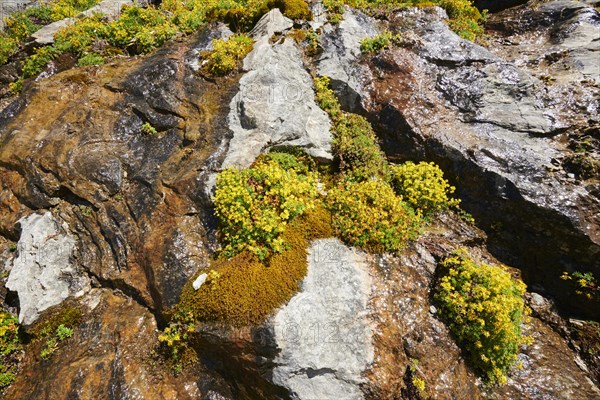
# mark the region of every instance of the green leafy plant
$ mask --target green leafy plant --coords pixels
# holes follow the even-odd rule
[[[239,64],[248,53],[252,50],[253,44],[253,40],[247,36],[242,34],[238,34],[232,36],[226,40],[222,39],[216,39],[212,41],[213,50],[202,53],[202,57],[206,60],[203,67],[205,71],[213,75],[222,76],[237,69]]]
[[[400,35],[395,35],[390,32],[386,30],[382,33],[370,38],[365,38],[360,41],[360,48],[363,53],[373,53],[379,52],[388,48],[392,44],[396,42],[400,39]]]
[[[526,287],[524,283],[512,277],[505,268],[476,262],[461,248],[440,263],[442,276],[438,283],[434,298],[438,302],[440,313],[460,344],[469,354],[472,365],[491,383],[505,383],[507,371],[516,364],[520,345],[529,343],[529,339],[522,334],[521,326],[529,312],[524,303],[523,297]]]
[[[267,3],[267,8],[279,8],[285,16],[293,20],[312,20],[313,16],[308,5],[306,1],[302,0],[272,0]]]
[[[337,234],[347,242],[374,252],[390,251],[395,252],[402,250],[408,241],[418,236],[420,223],[420,217],[394,193],[393,189],[385,182],[381,180],[370,180],[361,182],[346,181],[330,190],[328,194],[329,207],[334,217],[333,224]]]
[[[21,349],[21,345],[19,335],[19,329],[20,327],[17,318],[9,313],[1,312],[0,315],[0,388],[4,388],[12,383],[16,377],[16,366],[19,360],[15,358],[15,354]]]
[[[77,65],[80,67],[91,66],[96,65],[100,65],[104,64],[104,57],[98,54],[94,53],[88,53],[79,58]]]
[[[426,215],[452,207],[458,206],[460,202],[458,199],[453,199],[449,196],[456,190],[443,177],[443,171],[434,163],[421,162],[417,164],[411,162],[407,162],[400,165],[395,165],[390,168],[391,183],[397,193],[415,209],[420,211]]]
[[[230,257],[244,250],[248,250],[262,259],[274,252],[282,252],[286,246],[282,236],[288,222],[315,207],[317,195],[317,173],[284,168],[275,160],[271,159],[259,161],[252,167],[244,170],[230,169],[224,170],[218,175],[214,200],[216,214],[219,218],[221,238],[225,244],[224,254]]]
[[[152,126],[149,122],[145,122],[141,127],[141,131],[145,134],[150,135],[155,135],[158,133],[155,127]]]
[[[47,337],[45,345],[41,352],[41,358],[48,359],[58,348],[58,344],[63,341],[73,336],[73,329],[66,327],[63,323],[57,327],[55,332]]]
[[[173,368],[176,373],[180,373],[184,366],[193,362],[197,359],[197,355],[193,349],[188,344],[192,334],[196,331],[196,320],[193,314],[189,311],[180,311],[175,314],[170,323],[158,337],[159,342],[163,344],[168,350],[170,359],[173,364]]]
[[[576,271],[572,273],[563,272],[561,279],[574,283],[576,289],[575,291],[577,295],[583,296],[590,300],[595,299],[600,299],[600,285],[597,280],[591,272],[582,272]]]
[[[333,142],[333,149],[338,160],[342,171],[348,179],[358,181],[379,177],[386,178],[388,171],[388,165],[384,155],[380,148],[375,134],[369,122],[363,117],[355,114],[343,112],[335,95],[329,87],[329,77],[315,78],[316,100],[322,109],[328,113],[334,125],[332,132],[334,137]]]

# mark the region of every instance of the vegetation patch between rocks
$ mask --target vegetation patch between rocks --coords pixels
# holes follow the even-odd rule
[[[451,29],[464,39],[474,41],[479,35],[483,34],[484,30],[482,25],[485,21],[487,17],[487,12],[480,12],[473,4],[472,0],[325,0],[324,4],[329,13],[329,19],[331,23],[338,23],[343,19],[344,5],[348,5],[352,7],[370,12],[381,12],[412,7],[429,7],[438,6],[446,10],[449,18],[448,23]]]
[[[475,262],[464,249],[460,249],[440,263],[441,277],[436,287],[435,299],[439,305],[439,312],[459,343],[468,353],[471,364],[490,383],[506,383],[508,371],[517,363],[517,356],[520,346],[531,342],[522,332],[522,324],[527,321],[529,310],[524,303],[523,296],[526,290],[525,284],[512,276],[504,267]]]
[[[16,317],[3,311],[0,315],[0,390],[10,385],[16,377],[17,370],[19,359],[19,354],[21,349],[20,332],[20,326]]]

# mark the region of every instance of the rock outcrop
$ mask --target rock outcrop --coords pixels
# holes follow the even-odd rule
[[[149,56],[116,59],[103,66],[69,70],[26,84],[23,94],[0,112],[0,263],[11,270],[6,288],[0,287],[0,297],[32,327],[63,306],[82,309],[82,318],[48,361],[40,357],[43,341],[28,342],[17,378],[4,395],[24,399],[105,398],[176,399],[387,399],[429,397],[438,399],[523,398],[598,398],[598,359],[593,346],[575,336],[588,327],[593,343],[593,324],[565,318],[550,305],[557,304],[562,312],[597,317],[598,308],[582,309],[579,299],[559,279],[563,270],[600,271],[600,217],[598,178],[572,170],[578,144],[593,158],[600,152],[597,77],[592,64],[600,43],[592,37],[598,24],[597,11],[582,3],[561,0],[502,12],[488,21],[490,49],[460,39],[444,24],[445,12],[439,8],[395,10],[381,20],[348,8],[339,26],[328,24],[319,16],[322,53],[312,59],[288,36],[294,23],[274,9],[251,32],[256,42],[240,72],[214,79],[202,75],[199,53],[210,48],[212,40],[233,34],[224,24],[211,24],[195,35],[172,41]],[[367,116],[380,136],[383,149],[392,161],[427,160],[440,164],[484,232],[451,213],[440,216],[401,255],[367,255],[334,239],[316,241],[310,249],[308,274],[299,293],[260,326],[239,327],[202,323],[190,342],[200,357],[175,377],[153,352],[184,284],[201,269],[207,269],[217,245],[211,192],[215,175],[222,167],[250,165],[260,153],[277,146],[298,146],[324,163],[332,160],[329,117],[315,103],[311,73],[330,76],[344,108]],[[534,293],[526,296],[535,313],[527,329],[535,341],[518,355],[524,369],[511,371],[506,386],[486,388],[463,356],[431,299],[439,260],[460,246],[491,265],[504,262],[518,268]],[[385,29],[401,34],[400,44],[377,54],[361,54],[359,41]],[[424,392],[419,394],[414,379],[425,381]],[[144,123],[156,129],[156,135],[144,132]]]
[[[17,246],[18,253],[10,267],[10,274],[6,283],[8,289],[17,293],[19,300],[19,322],[25,325],[31,325],[43,311],[55,305],[59,304],[68,297],[84,295],[90,288],[90,279],[74,262],[75,240],[62,224],[58,222],[49,211],[42,214],[33,214],[20,220],[21,236]]]
[[[336,30],[324,34],[324,50],[316,70],[330,59],[344,57],[346,73],[337,76],[338,94],[349,99],[345,103],[349,110],[366,114],[382,138],[384,151],[394,160],[434,160],[456,184],[464,206],[489,234],[491,247],[495,254],[508,263],[522,268],[527,281],[560,298],[569,312],[598,317],[597,307],[581,307],[567,295],[560,277],[563,271],[600,271],[599,205],[597,195],[597,177],[588,182],[577,181],[569,172],[555,166],[571,151],[560,138],[597,125],[598,88],[591,84],[579,84],[589,69],[583,66],[581,74],[574,77],[569,69],[562,88],[583,103],[563,102],[558,99],[558,90],[520,66],[519,60],[502,58],[475,44],[461,39],[442,22],[443,10],[403,10],[390,16],[388,28],[401,34],[405,43],[399,48],[388,50],[374,56],[347,56],[353,52],[361,34],[350,44],[325,45],[335,40]],[[583,27],[596,24],[589,14],[598,12],[588,7],[576,13]],[[589,57],[596,53],[599,42],[588,42],[584,34]],[[572,25],[573,14],[555,17]],[[361,23],[365,31],[374,26],[369,21]]]
[[[44,343],[39,342],[28,352],[18,379],[4,395],[6,399],[15,398],[26,400],[78,398],[91,399],[193,399],[201,397],[196,385],[189,383],[191,378],[177,377],[160,369],[150,354],[157,344],[157,331],[154,316],[130,298],[106,289],[94,289],[76,303],[68,301],[71,305],[76,304],[83,312],[83,322],[74,328],[74,334],[54,353],[49,361],[42,360],[39,353]]]
[[[273,44],[269,42],[274,33],[282,34],[293,26],[293,22],[282,15],[278,9],[273,9],[261,19],[251,33],[256,41],[253,49],[244,60],[244,68],[246,72],[239,82],[239,91],[230,104],[229,127],[234,132],[222,167],[248,167],[257,156],[270,147],[297,146],[318,159],[325,160],[332,160],[331,147],[330,122],[325,112],[315,103],[312,88],[312,79],[304,67],[301,55],[293,40],[284,38]]]
[[[309,249],[308,272],[300,292],[276,314],[273,320],[275,334],[274,341],[279,351],[274,361],[273,382],[287,388],[295,399],[364,399],[360,386],[365,381],[361,375],[373,361],[372,331],[368,317],[367,306],[371,290],[371,283],[367,268],[366,256],[344,245],[336,239],[316,240]]]
[[[436,399],[527,398],[562,398],[567,399],[594,398],[600,395],[600,391],[577,355],[569,347],[561,336],[538,318],[533,317],[526,331],[533,338],[533,344],[525,347],[518,357],[524,369],[514,369],[509,375],[507,384],[499,387],[485,388],[472,372],[437,311],[430,295],[436,281],[436,268],[439,260],[453,250],[460,247],[468,249],[469,253],[487,263],[500,264],[485,249],[485,234],[461,220],[447,216],[440,219],[430,230],[399,257],[375,257],[370,265],[373,284],[371,302],[372,318],[376,324],[374,340],[375,346],[375,361],[367,376],[369,382],[366,387],[368,398],[393,399],[401,391],[405,398],[415,394],[409,390],[412,378],[423,379],[426,383],[426,395]]]

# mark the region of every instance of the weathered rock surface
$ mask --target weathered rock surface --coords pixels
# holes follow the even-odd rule
[[[252,31],[257,44],[244,63],[246,73],[210,80],[199,75],[198,53],[209,48],[212,39],[232,34],[224,25],[215,24],[191,38],[171,43],[146,58],[119,59],[105,66],[67,71],[31,84],[19,98],[0,113],[0,264],[24,266],[21,248],[11,252],[9,241],[27,243],[27,231],[17,223],[49,215],[59,235],[34,236],[31,242],[67,240],[77,244],[74,254],[64,259],[77,277],[90,277],[91,292],[81,297],[67,297],[59,307],[72,303],[86,309],[81,322],[48,362],[39,357],[43,342],[30,343],[17,380],[5,395],[25,399],[99,398],[208,399],[417,398],[413,377],[425,381],[427,395],[433,398],[598,398],[591,369],[574,352],[595,348],[574,336],[588,325],[577,320],[567,322],[549,306],[553,301],[572,312],[578,300],[556,280],[564,270],[595,270],[598,260],[598,179],[574,177],[565,167],[573,136],[590,137],[591,148],[596,145],[598,95],[588,61],[598,42],[590,39],[598,12],[570,1],[562,14],[552,1],[535,12],[506,10],[504,26],[493,16],[489,24],[497,24],[490,51],[456,37],[442,21],[446,14],[438,8],[389,13],[387,23],[350,10],[338,27],[323,26],[322,55],[315,60],[305,59],[295,44],[279,35],[292,27],[291,21],[274,10]],[[535,312],[530,329],[535,341],[518,356],[526,368],[512,372],[506,386],[485,391],[430,302],[437,261],[459,246],[490,263],[499,262],[487,251],[485,234],[455,217],[443,216],[400,256],[367,256],[330,239],[314,244],[303,290],[264,325],[241,328],[203,324],[191,344],[198,349],[199,361],[176,378],[150,354],[157,346],[157,326],[164,327],[165,311],[177,302],[183,283],[208,264],[215,246],[210,177],[223,166],[246,166],[270,146],[298,145],[319,159],[331,160],[329,118],[315,105],[309,69],[331,76],[345,107],[368,116],[383,139],[383,148],[392,160],[425,159],[438,162],[457,185],[463,203],[490,235],[489,250],[512,265],[519,267],[539,295],[528,297]],[[402,33],[403,45],[375,55],[360,55],[359,40],[386,28]],[[533,40],[538,31],[547,41],[539,48],[514,45],[522,35]],[[555,63],[552,46],[577,49]],[[144,122],[156,127],[157,135],[142,133]],[[557,81],[540,77],[546,66]],[[319,245],[334,249],[323,258]],[[551,29],[554,23],[565,27],[564,32]]]
[[[26,7],[30,5],[35,2],[28,0],[0,0],[0,29],[4,29],[4,19],[14,12],[25,9]]]
[[[573,101],[561,101],[559,94],[513,60],[500,58],[483,48],[459,38],[440,20],[441,12],[434,9],[402,11],[391,16],[389,28],[402,34],[404,45],[374,56],[357,56],[344,59],[346,64],[353,72],[338,79],[339,93],[344,97],[349,89],[361,97],[358,105],[351,94],[345,106],[368,116],[383,139],[383,148],[393,160],[433,160],[442,166],[448,176],[456,183],[464,206],[488,233],[492,250],[505,261],[523,269],[526,280],[561,298],[566,309],[598,318],[599,307],[581,307],[569,296],[560,277],[563,271],[581,270],[600,272],[600,244],[600,205],[597,194],[597,178],[583,182],[575,180],[568,171],[555,168],[562,158],[572,152],[564,142],[564,136],[597,124],[598,88],[575,80],[567,81]],[[352,48],[341,45],[325,47],[321,60],[346,56]],[[322,40],[325,44],[333,34],[329,32]],[[555,16],[560,20],[571,16]],[[598,13],[588,7],[586,12]]]
[[[277,9],[273,9],[260,20],[252,33],[256,41],[254,48],[244,60],[244,69],[248,71],[241,79],[239,83],[240,90],[230,103],[229,128],[234,132],[222,167],[248,167],[266,148],[281,146],[298,146],[314,157],[326,160],[332,159],[330,147],[331,136],[329,132],[330,122],[324,111],[315,103],[312,88],[312,79],[304,68],[301,55],[293,40],[283,39],[282,43],[269,43],[274,32],[281,32],[292,27],[292,21],[284,17]]]
[[[77,263],[104,285],[120,289],[154,309],[172,305],[178,300],[179,291],[190,275],[207,262],[209,243],[201,214],[210,212],[201,204],[208,204],[201,175],[209,158],[228,134],[224,121],[228,112],[227,105],[233,95],[232,81],[223,81],[219,89],[194,73],[184,57],[206,39],[206,31],[188,41],[165,48],[143,61],[134,59],[106,66],[98,70],[70,70],[53,79],[40,81],[36,90],[27,95],[23,108],[15,112],[10,106],[4,110],[4,115],[11,115],[1,127],[0,165],[3,199],[10,207],[9,218],[2,218],[0,231],[9,233],[14,240],[19,239],[14,227],[16,220],[32,211],[54,207],[57,220],[66,222],[75,239],[82,245]],[[141,127],[147,121],[159,131],[155,136],[143,134]]]
[[[49,211],[42,214],[34,214],[23,218],[19,221],[22,232],[17,246],[18,254],[12,263],[6,287],[10,290],[17,292],[20,307],[19,316],[19,322],[25,325],[30,325],[35,321],[41,312],[55,305],[59,304],[68,297],[84,295],[90,288],[90,279],[74,262],[75,239],[65,228],[64,224],[57,221]]]
[[[65,27],[73,24],[75,20],[72,18],[66,18],[61,20],[53,22],[41,28],[37,31],[32,34],[32,37],[37,45],[48,45],[54,43],[54,35],[61,29]]]
[[[445,325],[441,320],[431,299],[430,290],[435,284],[435,273],[438,260],[460,246],[465,248],[473,255],[488,263],[499,264],[485,249],[485,236],[481,231],[455,218],[445,216],[429,228],[428,232],[399,257],[375,257],[371,267],[373,286],[370,308],[372,317],[376,324],[374,340],[375,346],[375,361],[367,376],[367,398],[395,399],[398,393],[410,398],[414,393],[409,390],[413,378],[423,379],[426,384],[426,396],[437,399],[471,399],[490,398],[499,399],[514,398],[533,399],[558,398],[565,399],[594,398],[600,396],[600,390],[592,381],[589,372],[580,367],[581,362],[559,334],[534,317],[526,332],[533,337],[534,343],[526,348],[518,355],[525,368],[511,370],[507,385],[486,389],[471,371]]]
[[[90,399],[193,399],[202,397],[195,382],[181,376],[176,378],[156,366],[150,355],[157,343],[157,330],[154,316],[130,298],[106,289],[94,289],[76,303],[84,313],[83,322],[75,327],[73,336],[62,343],[48,361],[43,361],[39,354],[45,342],[41,340],[31,348],[22,364],[22,369],[19,373],[19,378],[4,395],[7,399],[56,400],[69,398]]]
[[[347,109],[355,109],[360,108],[360,97],[364,90],[364,81],[369,69],[354,62],[360,55],[360,41],[365,38],[375,36],[378,32],[377,24],[375,20],[358,11],[354,11],[348,8],[344,14],[344,20],[334,27],[330,24],[326,24],[322,29],[323,33],[321,41],[323,52],[319,58],[317,66],[317,74],[329,76],[331,83],[338,93],[341,104]]]
[[[371,286],[365,255],[347,247],[336,239],[316,240],[309,249],[308,272],[300,292],[274,316],[273,322],[275,329],[275,343],[279,351],[275,360],[276,366],[273,372],[273,382],[289,389],[294,399],[364,399],[359,385],[365,381],[361,375],[373,361],[372,331],[368,319],[367,303],[370,297]]]

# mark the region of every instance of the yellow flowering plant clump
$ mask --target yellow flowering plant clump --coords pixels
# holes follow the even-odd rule
[[[573,283],[575,287],[575,293],[581,296],[583,296],[589,300],[600,300],[600,285],[598,281],[594,276],[593,272],[585,272],[575,271],[571,273],[564,271],[560,279]]]
[[[192,364],[197,361],[198,357],[197,353],[194,348],[190,345],[194,334],[195,334],[197,321],[192,312],[182,308],[174,309],[169,325],[158,335],[158,340],[160,344],[160,349],[166,357],[175,374],[180,373],[184,367]]]
[[[203,52],[202,57],[206,60],[204,64],[204,70],[213,75],[222,76],[237,69],[239,64],[248,53],[252,50],[254,41],[249,36],[242,34],[236,34],[227,39],[216,39],[212,41],[212,51]]]
[[[526,290],[525,284],[521,281],[513,278],[506,268],[475,262],[464,249],[459,249],[440,263],[443,275],[436,289],[435,299],[439,304],[439,311],[451,331],[470,356],[471,363],[489,382],[502,384],[506,382],[506,374],[516,362],[520,345],[529,343],[529,338],[523,335],[521,326],[529,312],[524,303],[523,296]]]
[[[405,201],[417,210],[419,210],[425,215],[451,207],[458,206],[460,201],[449,196],[455,191],[455,187],[451,186],[443,176],[443,171],[434,163],[421,162],[417,164],[409,161],[399,165],[391,166],[390,171],[392,185],[397,193],[401,195]]]
[[[395,252],[403,249],[407,241],[414,239],[418,236],[420,224],[420,216],[413,211],[393,190],[384,180],[369,180],[361,182],[344,181],[328,192],[328,203],[333,216],[333,225],[338,235],[350,244],[375,252],[391,251]]]
[[[240,170],[232,168],[224,170],[218,175],[214,200],[215,206],[215,214],[219,217],[221,238],[225,245],[223,250],[225,256],[230,257],[246,249],[263,260],[274,252],[279,253],[286,249],[282,235],[289,221],[315,208],[318,196],[317,185],[318,180],[316,172],[300,171],[294,168],[286,169],[272,159],[259,160],[252,168]]]

